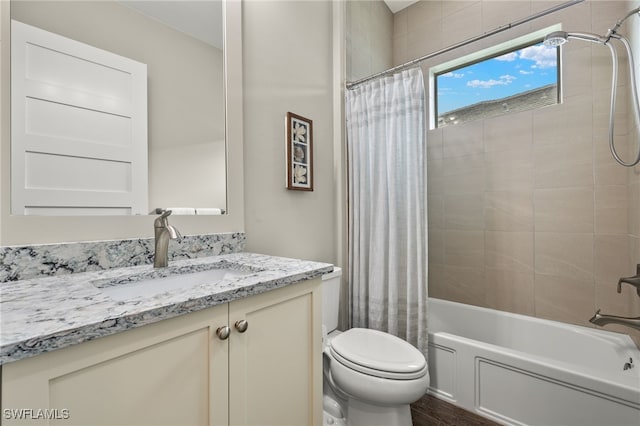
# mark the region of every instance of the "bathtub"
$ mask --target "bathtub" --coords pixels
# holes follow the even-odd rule
[[[640,352],[628,335],[592,329],[431,298],[428,306],[430,394],[503,425],[582,426],[636,426],[640,425]]]

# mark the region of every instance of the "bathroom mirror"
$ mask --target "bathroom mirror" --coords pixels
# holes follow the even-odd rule
[[[224,71],[223,0],[151,0],[135,1],[95,0],[68,1],[46,0],[11,0],[10,7],[11,19],[33,26],[142,63],[147,65],[147,105],[148,213],[155,214],[156,208],[181,208],[173,214],[192,214],[192,209],[199,209],[206,214],[223,214],[227,207],[226,139],[225,134],[225,78]],[[109,215],[109,210],[93,209],[47,209],[39,208],[22,214],[49,215]]]

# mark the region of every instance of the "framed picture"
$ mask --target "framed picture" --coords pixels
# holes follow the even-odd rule
[[[312,120],[303,117],[293,113],[288,112],[286,116],[286,145],[287,181],[286,185],[287,189],[307,191],[313,191],[313,152],[312,145],[313,133]]]

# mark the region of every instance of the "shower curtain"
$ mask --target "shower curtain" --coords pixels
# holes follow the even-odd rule
[[[349,265],[351,325],[385,331],[402,338],[413,344],[426,356],[427,352],[427,259],[426,193],[425,98],[422,71],[417,68],[363,84],[347,92],[346,101],[349,201]]]

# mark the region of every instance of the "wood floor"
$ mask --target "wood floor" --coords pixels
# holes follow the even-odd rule
[[[498,424],[475,414],[464,410],[446,402],[426,394],[422,399],[412,404],[411,407],[413,426],[499,426]]]

